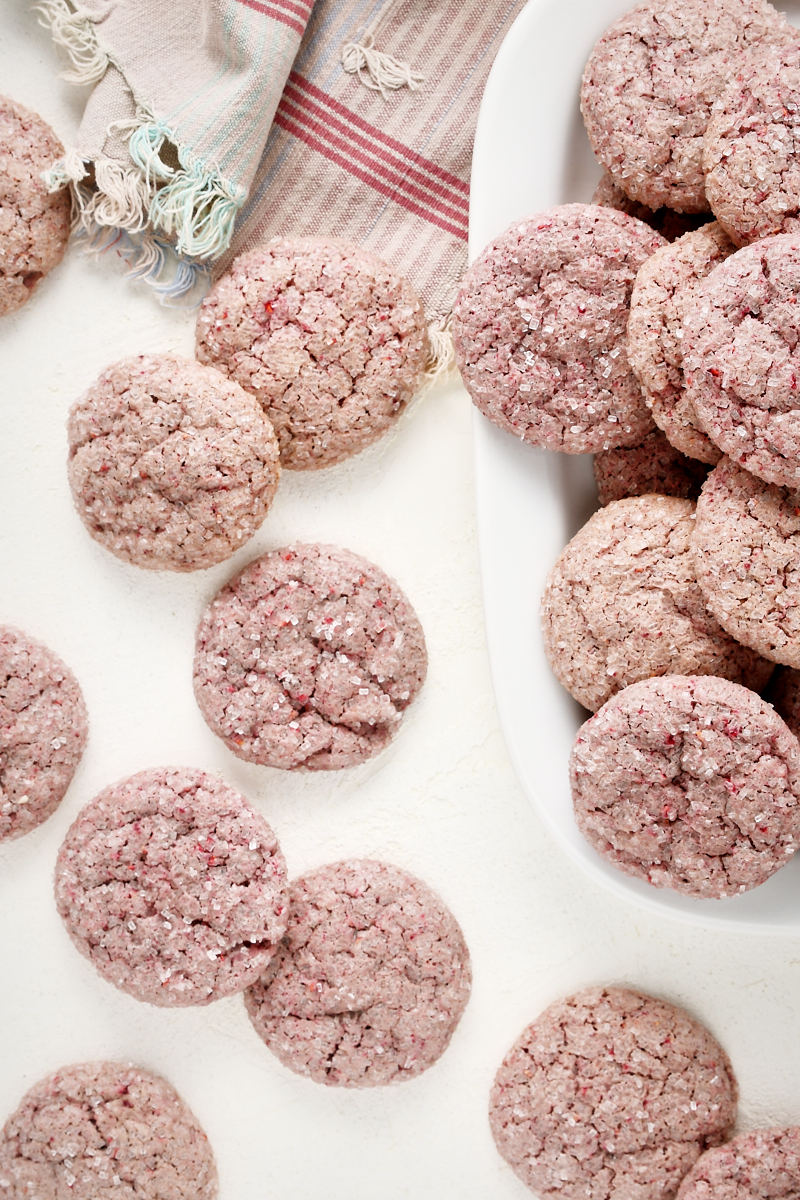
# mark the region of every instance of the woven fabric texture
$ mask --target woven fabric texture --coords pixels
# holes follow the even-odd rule
[[[184,259],[213,260],[229,246],[235,218],[249,190],[314,0],[112,0],[43,0],[35,6],[70,62],[64,77],[78,84],[94,84],[75,144],[50,174],[51,187],[74,183],[84,229],[94,237],[103,229],[121,230],[133,236],[150,230]]]
[[[432,326],[445,326],[467,261],[469,186],[473,142],[479,106],[488,73],[502,40],[525,0],[318,0],[276,113],[275,122],[245,205],[237,218],[231,248],[215,270],[223,270],[233,256],[274,235],[334,235],[356,241],[393,264],[417,288]],[[381,91],[363,58],[361,67],[347,60],[347,48],[366,45],[408,68],[414,82]]]

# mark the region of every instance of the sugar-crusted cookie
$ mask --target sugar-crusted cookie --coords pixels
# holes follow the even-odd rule
[[[197,323],[197,356],[202,362],[218,367],[257,398],[276,430],[283,465],[292,469],[312,469],[334,464],[373,443],[389,429],[421,383],[427,352],[427,327],[422,305],[409,283],[373,253],[338,238],[276,238],[236,259],[227,274],[218,280],[202,304]]]
[[[207,608],[198,627],[194,665],[194,690],[200,709],[211,729],[242,759],[281,768],[333,769],[355,765],[385,748],[424,681],[427,665],[424,635],[417,616],[398,585],[373,564],[345,549],[315,544],[284,547],[250,563],[222,589]]]
[[[119,558],[148,569],[188,571],[209,567],[231,556],[261,525],[276,491],[280,473],[277,443],[271,426],[255,400],[218,371],[187,359],[149,354],[124,360],[109,367],[73,406],[68,417],[69,479],[76,510],[93,537]]]
[[[119,1063],[97,1062],[67,1066],[36,1084],[24,1097],[0,1134],[0,1196],[7,1200],[62,1200],[176,1200],[214,1200],[218,1193],[217,1176],[213,1155],[206,1136],[195,1117],[166,1080],[141,1069]]]
[[[686,1012],[665,1001],[620,987],[595,987],[552,1004],[523,1033],[504,1060],[496,1076],[490,1099],[490,1125],[499,1151],[523,1182],[540,1197],[559,1197],[563,1200],[609,1200],[620,1195],[645,1200],[672,1200],[683,1177],[704,1149],[718,1144],[731,1134],[736,1112],[737,1088],[728,1057],[709,1032]]]
[[[800,1193],[800,1126],[754,1130],[741,1134],[725,1144],[705,1152],[682,1182],[678,1195],[679,1200],[747,1200],[794,1200]]]
[[[597,157],[629,196],[655,210],[664,205],[683,213],[708,211],[702,164],[702,140],[715,98],[736,69],[741,51],[758,44],[793,42],[798,35],[766,0],[645,0],[612,24],[593,49],[582,77],[581,106],[589,138]]]
[[[578,732],[569,764],[576,823],[595,849],[626,873],[687,895],[711,898],[731,896],[759,885],[789,860],[800,842],[800,744],[773,708],[752,691],[726,679],[672,675],[637,682],[611,698]]]
[[[0,626],[0,840],[18,837],[30,831],[52,814],[66,793],[85,748],[88,726],[86,708],[80,687],[72,672],[50,649],[21,631],[9,626]]]
[[[722,676],[760,691],[772,674],[773,664],[735,641],[707,611],[705,597],[696,580],[690,544],[696,511],[692,501],[653,495],[614,502],[595,513],[564,550],[548,576],[542,599],[542,627],[545,652],[558,679],[583,706],[595,712],[608,698],[638,680],[669,674]]]
[[[73,943],[106,979],[137,998],[161,1006],[199,1005],[241,991],[263,972],[286,928],[286,868],[276,837],[264,819],[232,788],[196,769],[167,768],[144,771],[106,789],[86,805],[70,829],[58,855],[55,887],[57,907]]]
[[[663,247],[644,263],[638,274],[631,299],[631,312],[628,327],[628,355],[656,424],[664,431],[671,442],[686,455],[712,465],[718,462],[723,454],[702,428],[687,394],[683,368],[683,320],[696,295],[699,284],[716,266],[735,252],[736,248],[718,222],[710,222],[694,232],[688,233],[670,246]]]
[[[725,457],[704,483],[698,505],[692,544],[697,580],[706,597],[708,608],[733,637],[773,661],[800,669],[800,608],[797,602],[800,565],[800,512],[795,491],[766,484]]]
[[[731,80],[717,101],[704,136],[703,160],[708,200],[718,220],[739,247],[765,236],[798,229],[797,215],[800,202],[800,46],[800,40],[786,45],[768,45],[743,55]]]
[[[680,213],[664,206],[654,210],[630,197],[605,169],[592,197],[592,204],[613,208],[626,213],[648,224],[669,242],[673,242],[686,233],[697,228],[711,219],[710,213]]]
[[[276,958],[261,980],[245,993],[246,1009],[258,1033],[285,1066],[322,1084],[362,1088],[400,1082],[420,1074],[443,1054],[467,1003],[471,981],[469,953],[459,926],[442,901],[424,883],[392,865],[368,860],[353,860],[322,867],[291,884],[289,926]]]
[[[615,500],[654,493],[682,498],[695,499],[699,496],[702,485],[710,469],[709,465],[688,457],[671,444],[660,429],[654,428],[636,446],[611,449],[594,455],[593,468],[599,503],[604,506]]]
[[[640,266],[665,241],[645,224],[614,209],[568,203],[515,223],[485,249],[467,272],[454,309],[453,326],[456,357],[465,385],[478,409],[501,428],[533,444],[574,454],[639,443],[653,424],[627,359],[626,335],[631,289]]]
[[[712,441],[740,465],[768,482],[796,489],[800,486],[800,350],[798,343],[800,299],[800,231],[766,238],[731,255],[700,282],[684,317],[683,360],[689,401]]]
[[[52,129],[36,114],[7,98],[0,96],[0,316],[19,308],[29,299],[41,278],[60,262],[64,256],[70,229],[70,195],[66,188],[49,195],[40,173],[63,155],[64,149]]]

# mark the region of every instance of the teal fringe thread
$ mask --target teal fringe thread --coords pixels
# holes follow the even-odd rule
[[[129,141],[129,155],[145,174],[148,180],[164,184],[156,193],[150,204],[149,222],[173,239],[176,254],[205,259],[215,259],[226,250],[232,237],[235,218],[246,197],[245,189],[224,179],[198,162],[190,162],[185,152],[177,151],[182,170],[176,171],[164,164],[159,155],[165,141],[173,139],[168,128],[162,122],[153,122],[141,126],[134,131]]]
[[[149,233],[131,234],[127,230],[95,225],[91,228],[78,230],[76,240],[87,253],[98,256],[113,252],[126,264],[126,278],[146,283],[164,306],[170,307],[193,308],[198,306],[210,286],[210,270],[205,264],[177,259],[174,253],[174,247]]]

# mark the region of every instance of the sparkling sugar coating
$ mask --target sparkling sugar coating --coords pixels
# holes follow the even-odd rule
[[[276,438],[259,405],[236,384],[217,371],[190,360],[150,354],[124,360],[109,367],[69,412],[69,481],[76,509],[91,535],[116,556],[143,568],[184,572],[209,567],[230,557],[260,527],[275,494],[280,473]]]
[[[49,195],[40,174],[64,154],[64,149],[52,129],[37,115],[7,98],[0,96],[0,317],[19,308],[29,299],[41,278],[60,262],[64,256],[70,229],[70,195],[68,187]]]
[[[545,652],[558,681],[584,706],[594,712],[612,696],[635,681],[666,674],[719,675],[760,691],[770,677],[774,665],[733,640],[707,611],[705,598],[696,581],[690,542],[696,510],[692,501],[651,495],[618,501],[596,512],[566,547],[548,576],[542,600],[542,628]]]
[[[740,250],[720,264],[699,285],[684,318],[683,358],[689,400],[712,441],[739,464],[765,481],[796,489],[800,486],[800,247],[800,232],[769,237]]]
[[[322,867],[291,884],[289,925],[284,941],[264,977],[245,993],[246,1009],[259,1035],[286,1067],[325,1085],[367,1087],[403,1082],[431,1066],[444,1052],[469,998],[471,974],[468,950],[457,922],[441,900],[423,883],[395,866],[368,860],[353,860]]]
[[[221,590],[202,616],[197,633],[194,667],[194,695],[209,726],[241,759],[279,768],[335,769],[355,765],[385,748],[424,681],[428,664],[424,636],[417,616],[398,585],[373,564],[343,548],[311,544],[286,547],[255,560]]]
[[[33,829],[53,813],[65,794],[85,748],[88,729],[87,712],[80,688],[73,674],[51,650],[23,632],[8,626],[0,626],[0,840],[19,837]]]
[[[466,387],[479,410],[501,428],[533,444],[571,453],[591,452],[639,442],[653,424],[626,355],[629,298],[639,267],[665,240],[645,224],[614,209],[582,204],[570,204],[552,208],[513,225],[483,251],[467,272],[454,309],[453,325],[456,359]]]
[[[426,321],[422,304],[408,282],[373,253],[341,239],[307,238],[277,238],[237,258],[204,299],[197,321],[197,358],[219,368],[257,398],[277,431],[282,465],[295,470],[330,466],[372,444],[389,429],[422,382],[428,346]]]
[[[617,867],[658,887],[669,887],[686,895],[715,898],[735,895],[759,885],[790,859],[800,840],[800,744],[771,706],[750,690],[723,678],[670,675],[636,683],[614,696],[578,730],[569,765],[576,822],[594,848]]]
[[[712,465],[718,462],[723,454],[702,428],[687,394],[683,368],[683,319],[695,296],[699,283],[721,262],[735,252],[735,246],[717,222],[711,222],[656,252],[640,269],[631,299],[631,312],[628,327],[628,355],[654,419],[673,444],[686,455]]]
[[[679,1200],[736,1200],[797,1200],[800,1196],[800,1128],[796,1126],[754,1130],[739,1135],[724,1145],[710,1150],[703,1154],[683,1181],[678,1194]]]
[[[737,1088],[727,1056],[705,1028],[680,1009],[664,1001],[628,989],[595,987],[554,1003],[526,1029],[500,1066],[490,1097],[490,1125],[499,1151],[526,1185],[541,1197],[557,1196],[569,1200],[672,1200],[684,1175],[705,1148],[716,1145],[730,1135],[735,1120]]]
[[[736,70],[741,51],[762,43],[792,43],[798,35],[766,0],[646,0],[612,24],[594,47],[583,74],[581,106],[593,152],[629,196],[655,210],[663,205],[688,213],[708,211],[702,162],[703,137],[715,98]]]
[[[709,609],[734,638],[773,661],[800,669],[800,501],[795,491],[764,483],[725,457],[708,477],[699,499],[692,543],[697,579],[706,596]]]
[[[164,769],[144,771],[103,791],[84,808],[68,832],[57,859],[55,888],[57,907],[73,942],[106,980],[139,999],[161,1006],[201,1005],[242,990],[257,979],[270,960],[286,928],[286,868],[276,837],[264,819],[234,790],[198,769]]]
[[[636,446],[611,449],[594,455],[593,469],[599,502],[602,506],[627,497],[657,494],[696,500],[709,470],[709,466],[686,456],[671,444],[659,428],[652,429]]]
[[[719,221],[737,245],[744,245],[757,239],[797,228],[797,215],[800,208],[800,42],[784,46],[768,46],[742,56],[732,81],[717,101],[704,138],[704,164],[708,200]]]
[[[26,1094],[15,1113],[7,1121],[0,1136],[0,1196],[5,1200],[214,1200],[218,1193],[216,1168],[208,1139],[191,1111],[164,1079],[129,1065],[104,1062],[68,1066],[39,1082]]]

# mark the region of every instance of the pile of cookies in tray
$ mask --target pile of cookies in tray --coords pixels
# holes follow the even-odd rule
[[[646,0],[609,27],[593,49],[583,75],[581,105],[592,149],[605,170],[592,204],[565,204],[522,218],[491,243],[470,267],[455,306],[456,359],[475,406],[504,431],[534,446],[574,454],[593,453],[601,507],[569,543],[548,576],[540,609],[544,648],[557,679],[591,714],[575,737],[569,768],[576,823],[592,846],[619,869],[652,885],[704,900],[731,898],[764,882],[800,848],[800,170],[800,36],[766,0]],[[768,1129],[731,1139],[736,1088],[722,1052],[705,1044],[681,1049],[657,1001],[610,988],[561,1000],[530,1026],[502,1064],[491,1097],[492,1129],[499,1151],[539,1196],[753,1197],[800,1190],[800,1129]],[[671,1056],[683,1063],[705,1061],[713,1089],[695,1094]],[[664,1140],[656,1132],[672,1085],[683,1091]],[[703,1154],[681,1126],[700,1118]]]
[[[570,542],[549,575],[542,600],[543,639],[558,681],[593,715],[577,734],[570,767],[576,822],[592,845],[620,869],[660,887],[703,898],[729,898],[760,884],[789,860],[800,844],[800,765],[794,668],[800,668],[800,184],[800,34],[764,0],[648,0],[618,20],[596,43],[583,74],[581,103],[589,140],[606,173],[592,205],[565,204],[514,223],[470,268],[456,306],[455,335],[458,362],[476,406],[500,426],[532,444],[570,453],[594,452],[602,507]]]

